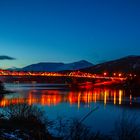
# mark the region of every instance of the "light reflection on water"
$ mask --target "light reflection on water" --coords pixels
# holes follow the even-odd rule
[[[123,90],[119,90],[103,89],[98,89],[82,91],[69,91],[54,89],[56,90],[52,90],[38,89],[40,90],[33,89],[24,91],[24,88],[22,91],[18,91],[17,93],[4,96],[1,100],[0,102],[0,106],[3,107],[8,105],[11,104],[26,103],[30,105],[38,104],[44,106],[55,106],[62,103],[68,103],[69,105],[73,105],[73,104],[77,105],[77,108],[80,108],[82,103],[90,107],[91,103],[96,103],[100,101],[101,102],[105,105],[109,103],[114,103],[114,105],[118,104],[121,105],[123,101],[123,96],[125,96],[125,94]]]
[[[25,85],[22,84],[18,85],[6,85],[6,88],[17,92],[15,93],[14,93],[6,95],[0,99],[0,106],[2,107],[7,106],[10,104],[26,103],[30,105],[32,105],[36,104],[40,106],[45,110],[48,117],[52,119],[54,119],[58,117],[59,116],[70,118],[72,117],[81,118],[85,115],[95,107],[97,106],[100,108],[92,114],[86,121],[85,123],[88,124],[96,130],[100,130],[105,132],[111,130],[114,122],[121,114],[124,109],[129,111],[129,113],[131,113],[135,112],[140,115],[140,108],[139,110],[140,104],[139,97],[133,97],[132,95],[128,95],[124,91],[120,89],[116,90],[115,89],[97,88],[92,90],[78,91],[69,90],[63,89],[51,89],[44,85],[41,88],[41,85]]]
[[[90,107],[90,104],[99,102],[104,103],[104,105],[111,103],[115,105],[121,105],[124,101],[124,103],[129,101],[131,106],[132,102],[132,98],[133,99],[132,95],[126,97],[125,95],[125,91],[121,90],[105,89],[96,88],[92,90],[78,91],[74,91],[55,89],[39,89],[34,87],[34,89],[24,89],[27,87],[22,87],[22,86],[17,89],[18,88],[15,88],[15,92],[17,92],[17,93],[6,95],[2,98],[0,102],[0,106],[6,106],[10,104],[26,103],[30,105],[37,104],[39,104],[43,106],[55,106],[62,103],[67,103],[70,105],[76,104],[78,109],[79,107],[80,109],[81,104],[84,104]],[[135,98],[134,98],[135,100],[137,99]]]

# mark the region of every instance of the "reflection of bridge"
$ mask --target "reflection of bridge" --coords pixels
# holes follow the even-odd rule
[[[55,90],[40,90],[39,93],[40,93],[39,95],[37,90],[30,90],[27,95],[26,97],[22,96],[14,97],[10,98],[7,96],[3,97],[0,101],[0,107],[9,106],[7,105],[14,104],[21,104],[26,103],[30,105],[39,104],[43,106],[55,106],[61,103],[67,103],[71,105],[76,104],[80,109],[80,105],[83,104],[90,106],[91,103],[95,103],[100,101],[104,103],[104,105],[111,102],[115,105],[117,104],[121,105],[123,101],[123,98],[124,94],[123,90],[104,89],[98,89],[97,87],[97,89],[86,91],[81,91],[73,92],[73,91],[66,93],[68,94],[63,93],[63,91]],[[132,101],[132,96],[130,96],[130,105]]]
[[[4,97],[0,102],[0,105],[1,107],[11,105],[9,104],[13,104],[26,103],[30,105],[37,104],[45,105],[50,106],[54,106],[58,104],[63,102],[67,102],[71,105],[73,104],[77,104],[79,109],[81,103],[83,103],[89,105],[93,102],[95,103],[98,101],[103,101],[105,105],[106,104],[111,101],[115,104],[121,104],[122,100],[123,91],[121,90],[117,90],[99,89],[95,89],[91,91],[80,91],[74,92],[72,91],[67,94],[63,94],[62,95],[63,91],[55,90],[40,90],[40,94],[36,94],[39,92],[36,90],[30,90],[25,98],[24,96],[21,97],[14,97],[10,99],[11,98],[6,98],[9,96]]]

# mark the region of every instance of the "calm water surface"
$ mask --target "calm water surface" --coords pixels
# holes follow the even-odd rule
[[[116,90],[108,89],[97,88],[93,90],[78,91],[66,89],[61,87],[60,88],[53,86],[53,87],[46,84],[5,84],[6,88],[15,92],[11,94],[5,95],[4,96],[0,101],[0,106],[3,107],[8,105],[12,103],[13,104],[22,103],[26,102],[30,105],[35,104],[41,106],[45,111],[49,119],[53,120],[57,118],[58,117],[63,117],[68,119],[75,118],[81,119],[82,118],[96,107],[98,107],[98,110],[97,110],[90,115],[85,121],[85,123],[89,126],[95,131],[101,131],[105,133],[106,133],[110,132],[113,128],[114,122],[123,114],[124,110],[130,115],[134,114],[139,116],[140,114],[140,97],[127,94],[126,92],[120,89]]]

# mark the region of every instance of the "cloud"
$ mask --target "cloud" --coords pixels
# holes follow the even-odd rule
[[[15,60],[15,58],[9,56],[1,55],[0,58],[0,60]]]

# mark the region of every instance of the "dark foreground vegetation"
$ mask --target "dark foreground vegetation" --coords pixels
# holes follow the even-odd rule
[[[44,115],[43,111],[36,107],[27,105],[28,104],[20,104],[16,105],[11,105],[2,109],[1,108],[0,121],[0,138],[6,140],[10,140],[8,139],[14,140],[18,139],[23,140],[21,139],[26,140],[26,139],[33,140],[52,139],[47,130],[49,123]]]
[[[0,96],[4,95],[5,94],[12,93],[12,91],[9,91],[5,89],[3,82],[0,81]]]
[[[99,133],[95,134],[91,133],[89,128],[87,127],[79,121],[78,120],[66,121],[62,119],[59,119],[55,122],[48,121],[48,120],[44,114],[45,114],[42,110],[35,106],[30,106],[26,104],[19,104],[15,105],[11,105],[7,107],[3,108],[1,108],[0,115],[0,140],[60,140],[58,139],[64,140],[62,139],[78,140],[87,139],[85,140],[99,139],[103,139],[103,138]],[[56,135],[55,137],[48,131],[50,128],[54,130]]]
[[[117,120],[114,126],[114,130],[107,135],[102,135],[102,134],[98,132],[94,133],[90,130],[90,128],[86,126],[83,122],[85,118],[81,120],[71,119],[73,120],[66,120],[60,117],[54,122],[48,121],[42,110],[37,107],[33,106],[30,106],[26,104],[20,104],[16,105],[11,105],[2,109],[1,108],[0,119],[0,140],[139,140],[140,138],[140,126],[137,124],[136,117],[127,115],[127,113],[123,113],[121,117]],[[51,128],[54,131],[50,131]]]

